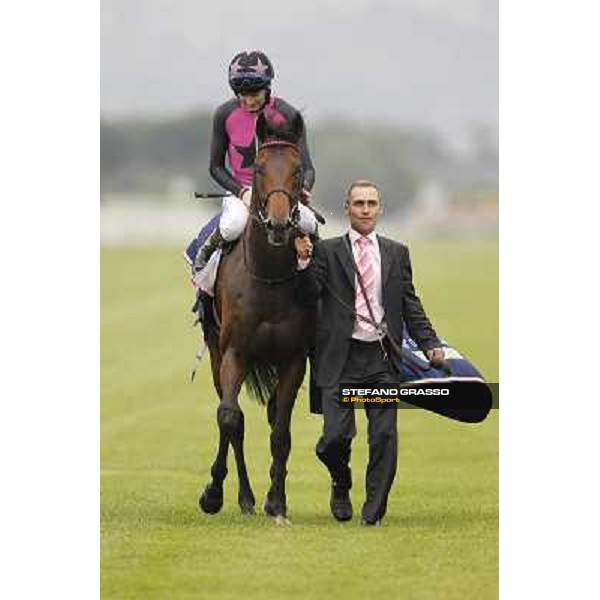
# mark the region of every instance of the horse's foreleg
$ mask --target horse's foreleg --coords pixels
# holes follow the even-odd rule
[[[223,396],[218,411],[218,422],[221,431],[225,433],[233,448],[236,461],[239,483],[238,503],[243,513],[254,514],[255,499],[251,487],[247,471],[244,453],[244,415],[238,403],[238,397],[245,375],[245,365],[236,351],[230,348],[224,353],[221,365],[220,378]]]
[[[266,500],[264,508],[266,514],[276,517],[286,517],[287,509],[285,486],[287,461],[291,450],[291,435],[290,431],[291,417],[297,393],[304,377],[306,362],[305,357],[292,362],[284,368],[280,368],[278,384],[276,391],[276,404],[272,421],[269,419],[271,426],[270,444],[272,457],[272,462],[270,470],[271,484]]]

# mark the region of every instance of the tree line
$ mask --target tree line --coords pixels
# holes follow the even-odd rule
[[[466,161],[455,156],[434,133],[421,130],[404,130],[379,126],[357,126],[342,122],[326,122],[313,126],[308,122],[308,143],[316,170],[315,194],[321,207],[331,211],[339,210],[347,184],[357,178],[372,179],[380,185],[389,211],[401,210],[409,206],[421,185],[430,180],[441,182],[450,192],[479,186],[497,190],[498,182],[497,148],[492,144],[483,144],[474,157]],[[167,119],[101,120],[101,177],[102,195],[114,193],[165,193],[174,178],[188,178],[197,190],[220,191],[208,174],[210,136],[212,124],[210,113],[199,111],[194,113]]]

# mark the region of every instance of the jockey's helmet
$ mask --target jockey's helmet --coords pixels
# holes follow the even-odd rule
[[[254,92],[263,89],[269,89],[271,81],[274,77],[274,71],[272,63],[267,56],[263,52],[256,50],[239,52],[232,60],[229,65],[228,74],[229,84],[231,88],[236,95],[246,92]]]

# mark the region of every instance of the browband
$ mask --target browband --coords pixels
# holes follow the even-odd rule
[[[298,146],[294,143],[282,140],[274,140],[265,142],[258,147],[258,151],[262,150],[263,148],[276,147],[276,146],[291,147],[298,151]]]

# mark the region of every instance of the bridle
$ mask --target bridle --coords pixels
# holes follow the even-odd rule
[[[256,220],[259,224],[267,229],[271,229],[273,227],[269,219],[267,211],[269,199],[272,195],[277,193],[285,195],[289,199],[291,208],[290,218],[284,227],[287,229],[291,228],[297,230],[300,217],[299,205],[302,186],[301,182],[292,192],[282,188],[277,188],[270,190],[267,194],[263,195],[259,191],[256,180],[258,172],[255,168],[253,187],[253,193],[257,194],[258,204],[255,215],[251,213],[251,217]],[[257,155],[263,148],[280,147],[289,147],[299,152],[297,145],[283,140],[273,140],[261,144],[257,151]]]
[[[302,188],[301,177],[299,183],[292,192],[282,188],[271,189],[267,194],[261,195],[257,183],[258,171],[255,167],[253,185],[253,192],[258,200],[257,204],[253,204],[254,210],[250,210],[250,217],[266,230],[268,237],[272,234],[275,228],[269,219],[267,211],[269,199],[273,194],[278,193],[285,195],[290,200],[291,212],[290,217],[282,228],[288,234],[292,232],[299,232],[299,224],[300,214],[299,205]],[[265,284],[276,285],[291,281],[297,276],[295,268],[287,275],[280,277],[267,277],[259,276],[250,266],[248,261],[246,243],[246,235],[242,240],[244,264],[252,279]],[[257,155],[263,148],[280,147],[288,147],[300,152],[296,144],[282,140],[273,140],[261,144],[257,150]]]

